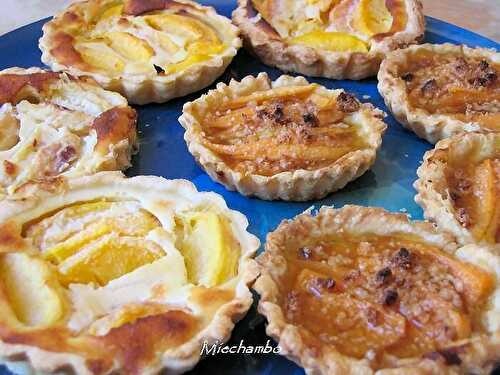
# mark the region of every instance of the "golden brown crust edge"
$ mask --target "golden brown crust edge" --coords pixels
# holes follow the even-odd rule
[[[253,196],[266,200],[304,201],[322,198],[329,194],[342,188],[351,181],[359,177],[367,171],[375,161],[377,151],[380,147],[382,142],[382,136],[386,128],[385,123],[380,119],[384,114],[369,104],[362,104],[362,110],[372,117],[370,121],[369,148],[348,153],[327,167],[310,171],[301,169],[290,172],[282,172],[269,177],[252,174],[245,174],[232,170],[214,153],[202,144],[201,125],[192,113],[209,110],[210,103],[215,103],[240,92],[248,93],[258,89],[270,81],[266,73],[260,73],[257,77],[247,76],[239,82],[232,80],[229,84],[219,83],[216,88],[193,102],[186,103],[183,108],[183,114],[178,120],[186,130],[184,137],[190,152],[213,180],[220,183],[230,190],[236,190],[242,195]],[[309,83],[302,77],[281,76],[279,80],[280,86],[293,85],[305,85]]]
[[[320,375],[325,374],[339,375],[350,374],[403,375],[412,374],[418,375],[441,374],[462,374],[471,369],[481,374],[489,374],[498,359],[500,347],[500,253],[491,252],[488,248],[470,245],[459,249],[451,234],[437,232],[435,226],[428,222],[410,222],[407,215],[396,213],[391,213],[380,208],[347,205],[340,209],[322,207],[314,217],[309,210],[291,220],[283,220],[276,230],[269,234],[265,246],[265,252],[257,258],[260,274],[253,287],[260,296],[258,310],[268,321],[266,331],[269,336],[273,337],[281,348],[280,353],[304,368],[306,374]],[[442,362],[424,358],[413,358],[398,360],[396,367],[377,370],[372,369],[367,359],[358,360],[341,354],[332,349],[319,351],[310,349],[303,340],[297,327],[288,323],[278,302],[279,294],[279,279],[287,270],[286,260],[282,255],[285,248],[294,242],[294,238],[338,231],[354,233],[374,233],[380,235],[405,232],[425,237],[426,241],[465,260],[486,269],[496,276],[495,289],[490,298],[489,310],[485,318],[489,324],[490,337],[474,337],[461,352],[462,366],[447,366]]]
[[[91,77],[106,89],[120,93],[127,98],[130,103],[141,105],[151,103],[160,103],[198,91],[212,84],[225,70],[235,56],[242,43],[239,37],[239,30],[225,17],[219,15],[213,7],[200,5],[192,1],[186,0],[175,0],[180,3],[184,2],[206,12],[209,17],[214,17],[227,26],[226,37],[231,39],[231,45],[222,53],[205,62],[197,64],[187,69],[174,74],[151,77],[138,75],[134,76],[109,77],[103,74],[86,71],[82,62],[76,61],[74,65],[59,61],[50,51],[61,43],[58,26],[58,22],[67,22],[74,10],[85,6],[86,2],[78,2],[71,5],[60,13],[55,15],[54,19],[43,25],[43,34],[39,41],[39,47],[42,52],[41,61],[55,71],[65,71],[75,76],[87,76]],[[76,53],[71,50],[72,46],[66,46],[70,53]],[[65,40],[65,44],[72,43],[72,40]]]
[[[28,212],[35,209],[35,213],[42,213],[40,201],[57,206],[66,200],[73,201],[89,198],[88,190],[93,188],[102,192],[103,196],[113,196],[113,192],[128,188],[131,195],[146,191],[150,193],[156,191],[168,196],[173,190],[182,194],[204,194],[208,200],[226,210],[240,231],[246,234],[241,238],[243,251],[240,261],[238,282],[234,289],[234,298],[220,307],[208,325],[189,340],[180,346],[163,353],[158,364],[141,369],[141,374],[154,374],[164,370],[171,374],[183,373],[193,368],[201,358],[201,348],[205,342],[209,345],[226,342],[229,338],[236,322],[243,318],[253,302],[253,298],[249,288],[257,276],[257,268],[254,256],[259,246],[258,238],[245,231],[249,223],[244,215],[228,208],[222,197],[214,193],[199,193],[191,182],[184,180],[168,180],[154,176],[140,176],[127,179],[121,172],[101,172],[94,175],[72,179],[55,194],[48,191],[40,190],[29,199],[3,201],[0,213],[0,223],[4,224],[14,217],[21,221],[28,217]],[[22,365],[32,373],[58,373],[61,369],[77,374],[108,374],[119,370],[113,360],[113,368],[93,368],[92,363],[80,355],[61,352],[56,353],[31,346],[22,344],[22,339],[17,343],[6,343],[0,340],[0,362],[10,362],[17,365]],[[0,239],[0,253],[6,250],[12,251],[12,236],[4,232]],[[170,207],[157,208],[170,213]],[[73,340],[72,345],[78,345],[77,340]],[[129,360],[141,360],[140,356]],[[3,331],[4,327],[0,327],[0,335]]]
[[[440,140],[464,132],[481,130],[478,123],[465,123],[443,114],[430,114],[425,110],[411,107],[409,101],[404,81],[400,79],[398,72],[400,66],[406,64],[409,55],[420,50],[427,50],[437,54],[456,53],[462,53],[467,56],[474,57],[486,57],[497,63],[500,63],[500,54],[496,51],[483,48],[470,48],[464,45],[446,44],[428,44],[416,45],[389,53],[382,63],[378,75],[378,91],[384,99],[386,105],[397,120],[406,128],[413,131],[416,135],[434,144]]]
[[[447,154],[440,151],[446,151],[452,147],[461,147],[460,144],[465,145],[470,145],[475,143],[488,146],[497,139],[500,143],[500,133],[485,133],[471,132],[457,135],[440,141],[436,144],[434,149],[427,151],[424,155],[423,162],[417,171],[418,178],[414,183],[414,187],[418,193],[415,196],[415,202],[423,208],[425,218],[434,221],[440,228],[453,234],[462,245],[471,244],[476,242],[471,232],[462,226],[455,216],[453,202],[450,196],[449,188],[446,181],[445,170],[447,162]],[[489,147],[481,147],[485,154],[489,151]]]
[[[380,64],[385,54],[394,49],[414,43],[423,36],[425,28],[425,20],[422,9],[422,4],[420,0],[406,0],[407,7],[411,10],[408,24],[405,30],[397,33],[392,37],[373,44],[372,48],[369,53],[349,52],[336,52],[320,51],[309,47],[297,45],[291,46],[285,43],[269,26],[261,27],[254,19],[255,15],[249,12],[252,7],[251,0],[238,0],[238,6],[232,16],[233,21],[241,30],[245,48],[257,56],[267,65],[274,66],[286,72],[295,72],[309,76],[324,77],[334,79],[347,79],[358,80],[373,76],[377,74]]]

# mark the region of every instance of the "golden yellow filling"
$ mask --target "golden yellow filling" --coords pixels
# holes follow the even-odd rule
[[[478,123],[484,128],[495,131],[500,130],[500,81],[498,77],[500,70],[500,65],[484,60],[467,58],[463,56],[452,54],[439,54],[426,51],[417,51],[409,60],[408,65],[401,69],[400,78],[405,82],[410,103],[413,107],[423,109],[432,114],[445,114],[467,123],[472,122]]]
[[[311,170],[329,166],[347,153],[368,147],[362,135],[361,127],[354,118],[354,113],[360,109],[360,103],[350,94],[342,93],[337,96],[321,94],[317,92],[318,85],[313,84],[304,86],[290,86],[255,92],[247,96],[236,98],[215,109],[201,120],[204,134],[203,144],[221,158],[233,169],[242,173],[249,173],[270,176],[281,172],[302,169]]]
[[[288,271],[280,284],[282,295],[281,304],[287,320],[300,328],[300,332],[306,342],[313,347],[330,345],[343,354],[357,358],[368,356],[382,367],[382,356],[392,355],[401,358],[419,356],[447,348],[452,342],[468,338],[473,329],[480,329],[475,313],[481,308],[494,284],[493,277],[476,267],[459,261],[439,249],[424,243],[415,238],[401,235],[394,237],[367,236],[359,237],[337,236],[312,240],[304,246],[289,251],[286,255]]]
[[[315,1],[309,0],[294,7],[290,5],[286,5],[279,1],[263,0],[253,0],[252,4],[266,22],[272,26],[288,43],[305,45],[320,50],[343,52],[349,51],[365,53],[369,51],[370,39],[388,36],[404,29],[407,22],[407,17],[404,2],[400,0],[393,1],[377,0],[321,0]]]
[[[164,11],[150,12],[140,16],[129,17],[123,14],[123,4],[119,1],[117,5],[103,8],[101,13],[96,15],[92,27],[88,30],[71,30],[76,37],[75,48],[85,63],[100,70],[115,74],[125,73],[138,74],[169,74],[182,71],[198,63],[208,60],[224,51],[227,47],[222,40],[214,27],[197,16],[187,12],[177,14]]]
[[[468,163],[465,157],[463,162],[459,165],[449,165],[445,171],[451,198],[453,202],[455,212],[455,216],[462,226],[470,230],[476,241],[485,241],[491,243],[500,243],[500,207],[497,205],[500,200],[500,157],[486,159],[478,163]]]

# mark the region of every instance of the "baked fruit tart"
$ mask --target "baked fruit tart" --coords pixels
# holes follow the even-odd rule
[[[272,83],[266,73],[260,73],[257,77],[247,76],[240,82],[232,80],[229,84],[219,83],[216,89],[196,100],[185,104],[179,121],[186,130],[184,137],[191,153],[212,179],[244,195],[253,195],[266,200],[277,199],[299,201],[321,198],[341,188],[364,173],[374,163],[386,126],[383,121],[384,113],[369,104],[362,104],[352,95],[341,90],[329,90],[317,84],[309,84],[304,77],[282,76]]]
[[[0,205],[0,356],[12,366],[23,362],[39,373],[50,373],[63,370],[81,374],[125,374],[180,373],[194,367],[200,358],[202,344],[224,343],[229,337],[235,322],[244,316],[253,301],[248,286],[255,278],[255,264],[252,258],[259,245],[258,239],[246,231],[248,223],[244,215],[228,209],[222,197],[214,193],[199,193],[189,181],[140,176],[128,179],[118,172],[103,172],[74,179],[57,192],[38,191],[32,198],[21,201],[3,201]]]
[[[453,374],[474,373],[489,374],[494,362],[500,359],[500,310],[499,301],[500,257],[487,248],[474,245],[459,248],[450,235],[438,232],[429,222],[410,222],[406,215],[390,213],[382,209],[346,205],[343,209],[322,208],[315,217],[309,211],[291,220],[282,222],[278,229],[268,235],[265,252],[257,259],[261,273],[253,288],[261,295],[258,309],[268,320],[267,333],[277,340],[283,354],[304,368],[308,374]]]
[[[43,26],[43,34],[39,44],[42,51],[42,61],[56,71],[66,71],[76,76],[91,76],[105,88],[122,93],[131,103],[140,104],[162,102],[194,92],[209,85],[222,74],[241,46],[237,28],[226,18],[217,14],[214,9],[188,0],[91,0],[73,4]]]
[[[233,13],[233,22],[240,27],[246,47],[255,54],[266,64],[277,67],[285,71],[297,72],[309,76],[318,76],[337,79],[360,79],[376,75],[381,61],[387,52],[416,42],[424,35],[424,17],[420,0],[238,0],[238,7]]]
[[[387,106],[400,123],[431,143],[435,143],[440,140],[465,131],[500,131],[500,81],[497,77],[500,73],[500,53],[493,50],[479,48],[473,49],[462,45],[442,44],[438,45],[424,44],[393,52],[383,61],[378,76],[378,90],[383,97]]]
[[[127,103],[126,99],[116,93],[104,90],[91,79],[87,78],[78,79],[63,73],[48,72],[37,68],[24,69],[20,68],[10,68],[0,72],[0,200],[8,194],[27,192],[34,184],[57,185],[64,179],[105,170],[118,170],[127,168],[130,164],[131,155],[137,148],[136,123],[136,113]]]
[[[500,133],[482,133],[472,132],[455,136],[438,142],[433,150],[427,152],[424,157],[424,161],[417,172],[419,178],[415,183],[415,187],[418,193],[414,199],[424,210],[425,217],[436,222],[439,227],[454,234],[459,241],[464,244],[469,243],[500,244]]]

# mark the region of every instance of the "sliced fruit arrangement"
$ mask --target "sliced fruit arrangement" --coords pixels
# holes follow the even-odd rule
[[[418,46],[414,46],[393,52],[383,61],[378,77],[379,81],[378,88],[386,103],[400,123],[412,130],[419,136],[433,143],[461,132],[481,130],[485,131],[500,132],[500,59],[500,53],[492,50],[447,44],[439,45],[425,44]]]
[[[199,359],[202,343],[208,340],[227,341],[235,322],[245,314],[253,300],[247,285],[256,277],[252,258],[259,245],[257,238],[245,231],[248,223],[242,214],[229,210],[221,197],[213,193],[198,193],[191,183],[183,180],[168,181],[158,177],[138,177],[127,179],[118,173],[102,172],[92,176],[74,179],[56,193],[37,190],[29,200],[0,202],[0,356],[23,356],[37,371],[48,369],[32,359],[43,353],[44,363],[54,363],[54,368],[71,367],[75,373],[90,373],[95,363],[99,363],[99,373],[147,373],[163,370],[181,372],[193,367]],[[23,342],[22,349],[10,340],[13,335]],[[138,345],[142,348],[139,354],[134,350]]]
[[[462,243],[475,243],[500,244],[500,133],[491,133],[487,134],[472,132],[460,135],[438,142],[435,148],[425,154],[423,163],[418,170],[419,179],[414,183],[418,193],[414,200],[424,208],[425,217],[435,221],[442,228],[455,234]]]
[[[198,90],[212,83],[224,70],[233,58],[241,44],[237,30],[228,19],[218,15],[213,8],[205,7],[190,1],[93,0],[88,2],[75,4],[46,24],[40,46],[43,52],[42,60],[56,70],[66,70],[76,75],[90,75],[106,88],[119,91],[134,103],[160,102]],[[178,78],[179,84],[173,84]]]
[[[424,20],[420,2],[411,0],[324,0],[320,1],[302,0],[298,1],[276,0],[239,0],[239,7],[233,14],[233,20],[242,30],[243,35],[253,50],[265,63],[287,70],[309,75],[322,76],[339,79],[360,79],[376,74],[381,60],[386,53],[403,45],[414,43],[424,34]]]
[[[207,95],[184,106],[183,114],[179,120],[186,129],[185,138],[191,152],[213,179],[246,195],[255,195],[263,199],[305,200],[321,197],[344,186],[348,182],[364,173],[373,163],[386,126],[382,120],[384,114],[369,104],[362,104],[352,95],[340,90],[329,90],[317,84],[310,84],[302,77],[282,76],[272,83],[266,74],[262,73],[257,77],[248,76],[240,82],[232,81],[228,86],[221,84]]]
[[[429,222],[410,222],[405,215],[390,213],[381,209],[356,206],[346,206],[340,209],[322,208],[316,216],[308,212],[286,221],[267,237],[266,250],[258,259],[260,274],[254,287],[260,295],[259,310],[268,320],[267,333],[277,340],[283,354],[304,367],[307,373],[323,374],[338,373],[371,373],[385,369],[392,371],[442,373],[453,370],[460,374],[481,367],[486,373],[498,358],[497,339],[500,330],[495,318],[499,313],[495,299],[499,292],[500,258],[491,248],[474,245],[459,247],[450,235],[438,232]]]
[[[35,184],[50,185],[62,184],[65,179],[97,172],[103,170],[119,170],[129,168],[131,155],[137,150],[136,113],[127,103],[126,99],[119,94],[104,90],[90,79],[79,79],[65,74],[46,71],[36,68],[25,69],[19,68],[10,68],[0,72],[0,200],[9,195],[30,195],[29,191]]]

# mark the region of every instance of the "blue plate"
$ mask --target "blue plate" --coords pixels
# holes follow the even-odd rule
[[[223,195],[229,206],[245,214],[250,222],[249,230],[264,242],[266,234],[274,229],[284,218],[291,218],[311,206],[332,205],[339,207],[348,203],[369,206],[380,206],[392,211],[406,212],[414,219],[422,219],[422,211],[413,200],[415,192],[412,186],[424,152],[431,148],[429,144],[403,128],[390,116],[385,120],[389,126],[376,162],[372,168],[360,178],[350,183],[342,190],[320,201],[301,203],[269,202],[244,197],[214,182],[196,165],[183,140],[183,129],[177,121],[184,103],[200,96],[202,91],[164,104],[137,107],[139,115],[140,152],[133,160],[133,167],[127,171],[127,175],[157,175],[172,179],[181,178],[191,180],[199,190],[216,192]],[[303,370],[281,356],[270,354],[244,355],[221,354],[202,360],[190,374],[216,373],[221,374],[303,374]],[[0,37],[0,69],[15,66],[25,67],[42,66],[38,44],[43,23],[48,20],[41,20]],[[442,43],[447,42],[499,49],[499,44],[471,32],[427,16],[427,29],[425,40],[432,43]],[[243,338],[245,345],[265,344],[268,339],[264,331],[264,319],[257,314],[254,306],[245,319],[238,324],[229,343],[238,345]],[[339,81],[324,79],[309,79],[330,88],[343,88],[355,94],[363,101],[368,101],[388,112],[377,90],[375,79],[359,81]],[[242,49],[219,81],[227,82],[232,78],[239,79],[265,70],[274,80],[282,73],[278,70],[266,67]],[[200,2],[215,6],[218,12],[229,17],[234,7],[234,1],[214,0]],[[0,375],[11,374],[0,366]]]

